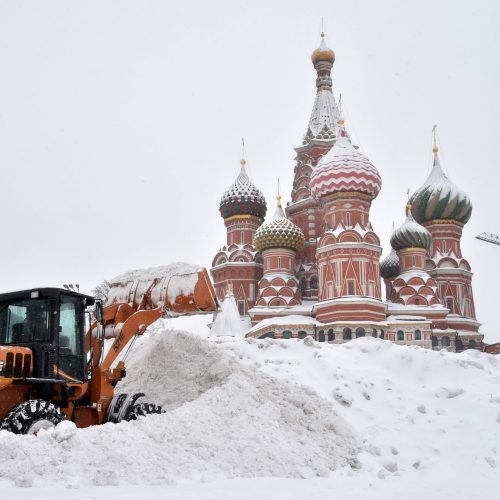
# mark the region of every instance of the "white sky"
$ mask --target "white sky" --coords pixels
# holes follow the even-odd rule
[[[268,199],[272,215],[277,176],[286,202],[289,198],[293,179],[294,151],[305,133],[315,94],[315,74],[309,55],[318,44],[323,15],[328,44],[337,52],[333,75],[335,93],[342,91],[348,131],[381,172],[384,187],[372,207],[372,221],[387,254],[392,222],[403,222],[407,188],[414,190],[423,183],[431,167],[431,127],[438,123],[442,165],[454,182],[468,192],[474,204],[473,215],[464,232],[462,248],[473,269],[476,309],[488,342],[500,340],[497,318],[500,248],[473,238],[482,231],[500,234],[498,189],[500,156],[498,90],[500,86],[500,3],[493,1],[325,1],[309,2],[245,1],[177,2],[155,1],[1,1],[0,6],[0,159],[3,192],[0,201],[4,217],[0,254],[0,290],[74,282],[88,292],[95,284],[132,268],[164,264],[177,260],[209,265],[214,254],[225,241],[225,228],[217,210],[220,197],[236,176],[239,166],[241,136],[245,136],[249,174]]]

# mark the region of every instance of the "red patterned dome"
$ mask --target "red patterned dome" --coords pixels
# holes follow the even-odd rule
[[[340,132],[339,137],[331,149],[318,163],[311,173],[310,188],[312,195],[316,198],[321,198],[337,192],[360,192],[369,195],[373,198],[377,196],[381,188],[381,178],[378,171],[368,158],[354,148],[343,127],[343,122],[339,120]]]

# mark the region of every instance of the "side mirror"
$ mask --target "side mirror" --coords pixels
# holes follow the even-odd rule
[[[102,323],[103,319],[103,306],[101,301],[96,301],[95,306],[95,310],[94,312],[96,320],[100,323]]]

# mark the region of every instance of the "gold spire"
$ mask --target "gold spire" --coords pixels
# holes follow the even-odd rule
[[[437,126],[438,125],[434,125],[432,129],[433,137],[433,144],[434,144],[433,148],[433,152],[435,157],[439,150],[437,146],[436,132]]]
[[[277,184],[277,194],[276,198],[277,202],[277,206],[281,206],[281,199],[280,190],[279,179],[278,177]]]
[[[244,138],[242,138],[241,155],[240,164],[242,168],[245,166],[246,162],[245,155],[245,151]]]

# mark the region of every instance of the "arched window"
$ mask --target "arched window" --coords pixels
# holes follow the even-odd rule
[[[438,346],[438,340],[436,336],[433,336],[431,337],[432,345],[433,348]]]
[[[269,338],[273,338],[274,340],[275,336],[274,332],[268,332],[258,338],[262,339]]]
[[[299,331],[298,334],[298,338],[303,339],[307,336],[307,333],[304,331]]]
[[[303,276],[300,280],[300,285],[301,293],[304,294],[306,290],[307,286],[306,284],[306,280]]]
[[[372,333],[372,337],[376,337],[375,338],[377,337],[377,330],[374,328],[373,327]]]
[[[356,330],[356,338],[363,337],[365,336],[365,329],[362,327],[358,327]]]
[[[397,335],[397,340],[400,341],[404,341],[404,332],[402,330],[398,330]]]
[[[318,288],[318,277],[315,275],[311,277],[310,282],[310,288],[314,290],[317,290]]]
[[[420,305],[420,300],[421,299],[417,298],[415,300],[415,305]]]
[[[329,343],[330,341],[334,341],[335,339],[335,334],[333,329],[329,329],[328,332],[328,339]]]
[[[343,329],[343,339],[346,340],[351,340],[352,338],[352,332],[350,328],[347,327]]]
[[[462,340],[458,338],[457,340],[456,338],[455,345],[456,351],[458,352],[463,350],[463,344]]]
[[[476,341],[472,339],[470,341],[469,339],[468,348],[471,349],[475,349],[476,347]]]
[[[415,340],[421,340],[421,332],[418,328],[417,331],[416,329],[414,333],[415,337]]]
[[[324,330],[320,330],[318,334],[318,341],[321,342],[325,342],[325,337]]]
[[[381,329],[379,338],[382,339],[386,338],[385,337],[385,333],[383,329]]]
[[[449,336],[445,336],[443,337],[442,338],[442,345],[445,347],[449,347],[451,343],[450,341],[450,337]]]
[[[290,331],[283,331],[282,336],[283,339],[288,339],[292,338],[292,332]]]

